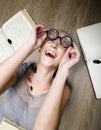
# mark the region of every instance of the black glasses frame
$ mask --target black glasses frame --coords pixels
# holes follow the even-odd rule
[[[67,35],[66,35],[62,37],[59,36],[59,31],[55,29],[52,28],[46,31],[47,35],[47,38],[52,41],[58,39],[59,37],[60,41],[60,45],[64,47],[65,48],[69,48],[67,47],[73,46],[73,41],[71,37]],[[54,38],[50,37],[49,38],[49,33],[52,32],[53,30],[56,34],[57,32],[57,37]],[[69,44],[67,45],[62,43],[62,40],[66,38],[69,39]]]

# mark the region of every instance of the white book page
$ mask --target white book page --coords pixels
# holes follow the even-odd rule
[[[2,30],[1,28],[0,31],[0,63],[4,61],[6,59],[12,54],[13,54],[14,51],[11,45],[8,44],[10,43],[8,43],[5,35],[3,31]]]
[[[92,25],[78,29],[77,30],[78,37],[80,41],[81,46],[84,54],[85,60],[89,61],[92,60],[101,58],[101,23],[97,23],[97,24]]]
[[[7,122],[2,122],[1,126],[0,124],[0,129],[3,130],[21,130],[11,125],[6,123]]]
[[[12,40],[13,47],[15,48],[16,51],[20,46],[21,48],[21,46],[24,42],[28,40],[29,37],[33,27],[35,26],[35,23],[34,22],[29,15],[26,10],[22,10],[24,11],[20,11],[7,21],[3,26],[4,27],[2,27],[8,38]]]
[[[88,63],[87,61],[87,64],[90,76],[91,76],[91,78],[94,89],[96,97],[97,98],[101,98],[101,63],[99,64],[93,63],[93,61],[89,61]],[[99,59],[100,60],[101,62],[101,59]]]
[[[9,120],[4,118],[0,125],[0,130],[25,130],[25,129],[17,125],[13,122]]]

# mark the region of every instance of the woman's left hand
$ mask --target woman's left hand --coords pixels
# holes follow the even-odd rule
[[[74,66],[74,65],[78,63],[80,58],[80,54],[78,49],[75,43],[73,43],[73,47],[69,47],[65,53],[60,63],[59,68],[61,68],[61,67],[67,70],[68,70]]]

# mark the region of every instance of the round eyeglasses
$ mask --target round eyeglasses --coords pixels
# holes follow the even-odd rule
[[[59,34],[58,30],[54,29],[50,29],[46,31],[47,35],[47,38],[52,41],[58,39],[59,37],[60,41],[60,45],[64,47],[64,48],[68,48],[69,46],[73,46],[73,41],[71,37],[66,35],[62,37],[59,36]]]

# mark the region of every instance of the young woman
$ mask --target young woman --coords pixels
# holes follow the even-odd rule
[[[70,97],[71,91],[67,84],[65,83],[69,73],[70,68],[76,64],[79,60],[79,53],[78,49],[69,36],[64,33],[60,32],[59,33],[56,29],[52,29],[46,30],[46,28],[45,27],[41,25],[37,25],[33,30],[30,37],[27,42],[17,51],[10,57],[2,63],[0,65],[0,75],[2,75],[0,79],[0,94],[4,93],[2,100],[0,104],[0,120],[1,122],[3,118],[7,118],[10,120],[23,127],[27,130],[57,130],[59,125],[59,124],[64,108]],[[35,64],[31,62],[25,63],[22,62],[35,50],[40,47],[41,47],[41,52],[39,62]]]

